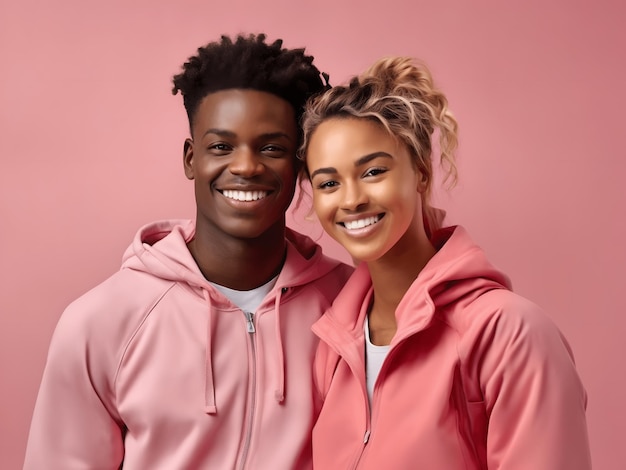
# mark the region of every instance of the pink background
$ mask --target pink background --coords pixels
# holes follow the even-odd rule
[[[626,469],[626,399],[625,296],[626,234],[623,181],[625,175],[626,35],[623,1],[389,1],[379,2],[320,0],[314,2],[235,0],[229,2],[165,1],[2,0],[0,7],[0,288],[0,452],[2,469],[20,469],[32,410],[52,330],[66,304],[115,270],[137,227],[153,219],[194,216],[193,189],[182,173],[182,144],[187,132],[181,97],[170,95],[171,77],[195,48],[225,33],[266,31],[272,40],[282,36],[289,47],[305,46],[336,84],[383,55],[413,55],[428,61],[461,124],[460,186],[437,199],[448,210],[451,222],[464,224],[497,264],[512,276],[517,290],[543,306],[569,338],[589,394],[588,418],[595,469]],[[293,226],[319,237],[320,229],[301,213],[290,219]],[[331,254],[347,258],[337,247],[322,239]]]

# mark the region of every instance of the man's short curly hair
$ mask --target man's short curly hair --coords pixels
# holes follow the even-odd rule
[[[223,35],[220,41],[212,42],[198,49],[197,55],[191,56],[182,67],[183,71],[173,77],[173,94],[182,94],[190,125],[192,127],[195,114],[202,99],[212,92],[231,89],[247,89],[268,92],[286,100],[293,106],[299,130],[304,107],[308,98],[328,88],[328,75],[320,72],[313,64],[313,57],[305,54],[305,48],[287,49],[282,47],[283,41],[279,39],[270,44],[265,43],[266,34],[250,35],[246,36],[238,35],[233,43],[230,37]]]

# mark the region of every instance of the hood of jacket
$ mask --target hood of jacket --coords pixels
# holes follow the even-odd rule
[[[123,255],[122,268],[144,272],[162,279],[187,285],[195,294],[204,299],[207,305],[208,325],[206,335],[206,411],[210,414],[216,413],[215,389],[213,371],[211,348],[213,335],[214,311],[213,306],[229,304],[229,300],[205,279],[186,245],[195,236],[195,223],[190,220],[166,220],[148,224],[140,229]],[[272,300],[276,313],[276,333],[277,349],[276,366],[280,372],[280,383],[276,384],[275,397],[280,404],[285,398],[285,361],[279,324],[281,316],[280,311],[282,295],[289,289],[307,284],[323,277],[342,263],[324,255],[320,246],[306,236],[287,228],[287,253],[284,265],[272,290],[268,295]]]
[[[487,291],[499,288],[512,289],[509,278],[489,262],[481,248],[473,242],[464,228],[458,225],[441,229],[434,233],[431,239],[437,251],[408,289],[396,310],[397,333],[391,343],[392,347],[407,337],[428,327],[437,313],[462,303],[469,303]],[[366,263],[361,263],[335,300],[332,307],[313,327],[317,335],[336,348],[342,345],[354,345],[363,337],[363,324],[373,292],[372,283]]]
[[[191,220],[165,220],[148,224],[139,229],[132,242],[123,255],[122,267],[148,273],[165,280],[185,283],[192,287],[204,289],[211,285],[204,277],[186,245],[195,236],[195,223]],[[277,288],[303,285],[322,277],[339,265],[339,261],[326,257],[323,253],[321,247],[308,237],[287,228],[287,260],[277,280]]]

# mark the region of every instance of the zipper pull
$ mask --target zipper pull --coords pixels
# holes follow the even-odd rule
[[[363,441],[364,444],[367,444],[369,440],[370,434],[370,429],[366,430]]]
[[[247,332],[251,334],[256,332],[254,325],[253,313],[249,312],[244,312],[245,316],[246,316],[247,326]]]

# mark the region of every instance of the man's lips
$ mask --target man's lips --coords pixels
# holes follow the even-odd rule
[[[250,191],[246,190],[235,190],[227,189],[218,191],[225,197],[237,201],[245,202],[252,201],[256,201],[265,198],[269,193],[269,191],[261,190],[254,190]]]

